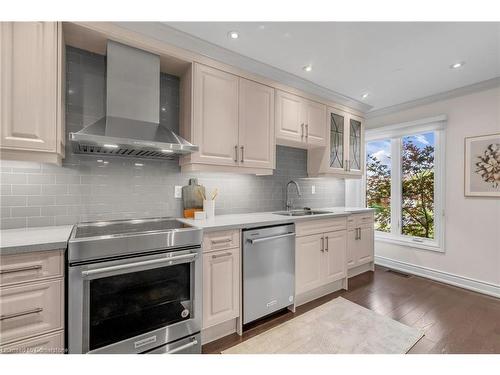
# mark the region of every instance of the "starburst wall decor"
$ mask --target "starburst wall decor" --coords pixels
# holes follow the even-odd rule
[[[465,138],[465,196],[500,197],[500,133],[489,135]]]

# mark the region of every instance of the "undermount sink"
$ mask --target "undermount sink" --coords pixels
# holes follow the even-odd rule
[[[314,210],[292,210],[290,211],[286,211],[274,212],[273,214],[285,216],[308,216],[325,214],[329,214],[333,213],[332,211]]]

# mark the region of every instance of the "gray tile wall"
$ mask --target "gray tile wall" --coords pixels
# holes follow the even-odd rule
[[[293,200],[296,206],[324,207],[344,205],[344,181],[340,179],[307,179],[307,151],[278,145],[277,152],[277,167],[272,176],[258,176],[216,173],[181,173],[177,161],[138,160],[119,158],[104,158],[73,154],[67,144],[66,157],[62,167],[34,162],[1,161],[1,223],[1,229],[40,226],[71,224],[81,221],[162,216],[180,216],[182,212],[182,199],[174,199],[174,185],[185,185],[190,177],[195,177],[210,190],[217,187],[219,191],[216,207],[216,214],[221,214],[279,210],[283,208],[285,184],[291,179],[296,179],[302,190],[303,198]],[[73,48],[67,48],[67,105],[66,124],[67,132],[77,131],[105,115],[105,57]],[[178,129],[178,77],[161,74],[160,121],[174,130]],[[316,186],[316,194],[311,194],[311,185]],[[144,166],[135,166],[138,161]]]

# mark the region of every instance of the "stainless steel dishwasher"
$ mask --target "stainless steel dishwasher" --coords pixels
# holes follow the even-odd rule
[[[295,292],[295,233],[293,224],[243,230],[243,325],[251,322],[293,304]]]

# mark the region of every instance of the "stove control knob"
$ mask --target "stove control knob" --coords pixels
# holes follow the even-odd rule
[[[188,317],[190,313],[188,309],[184,309],[181,313],[181,317],[184,318]]]

